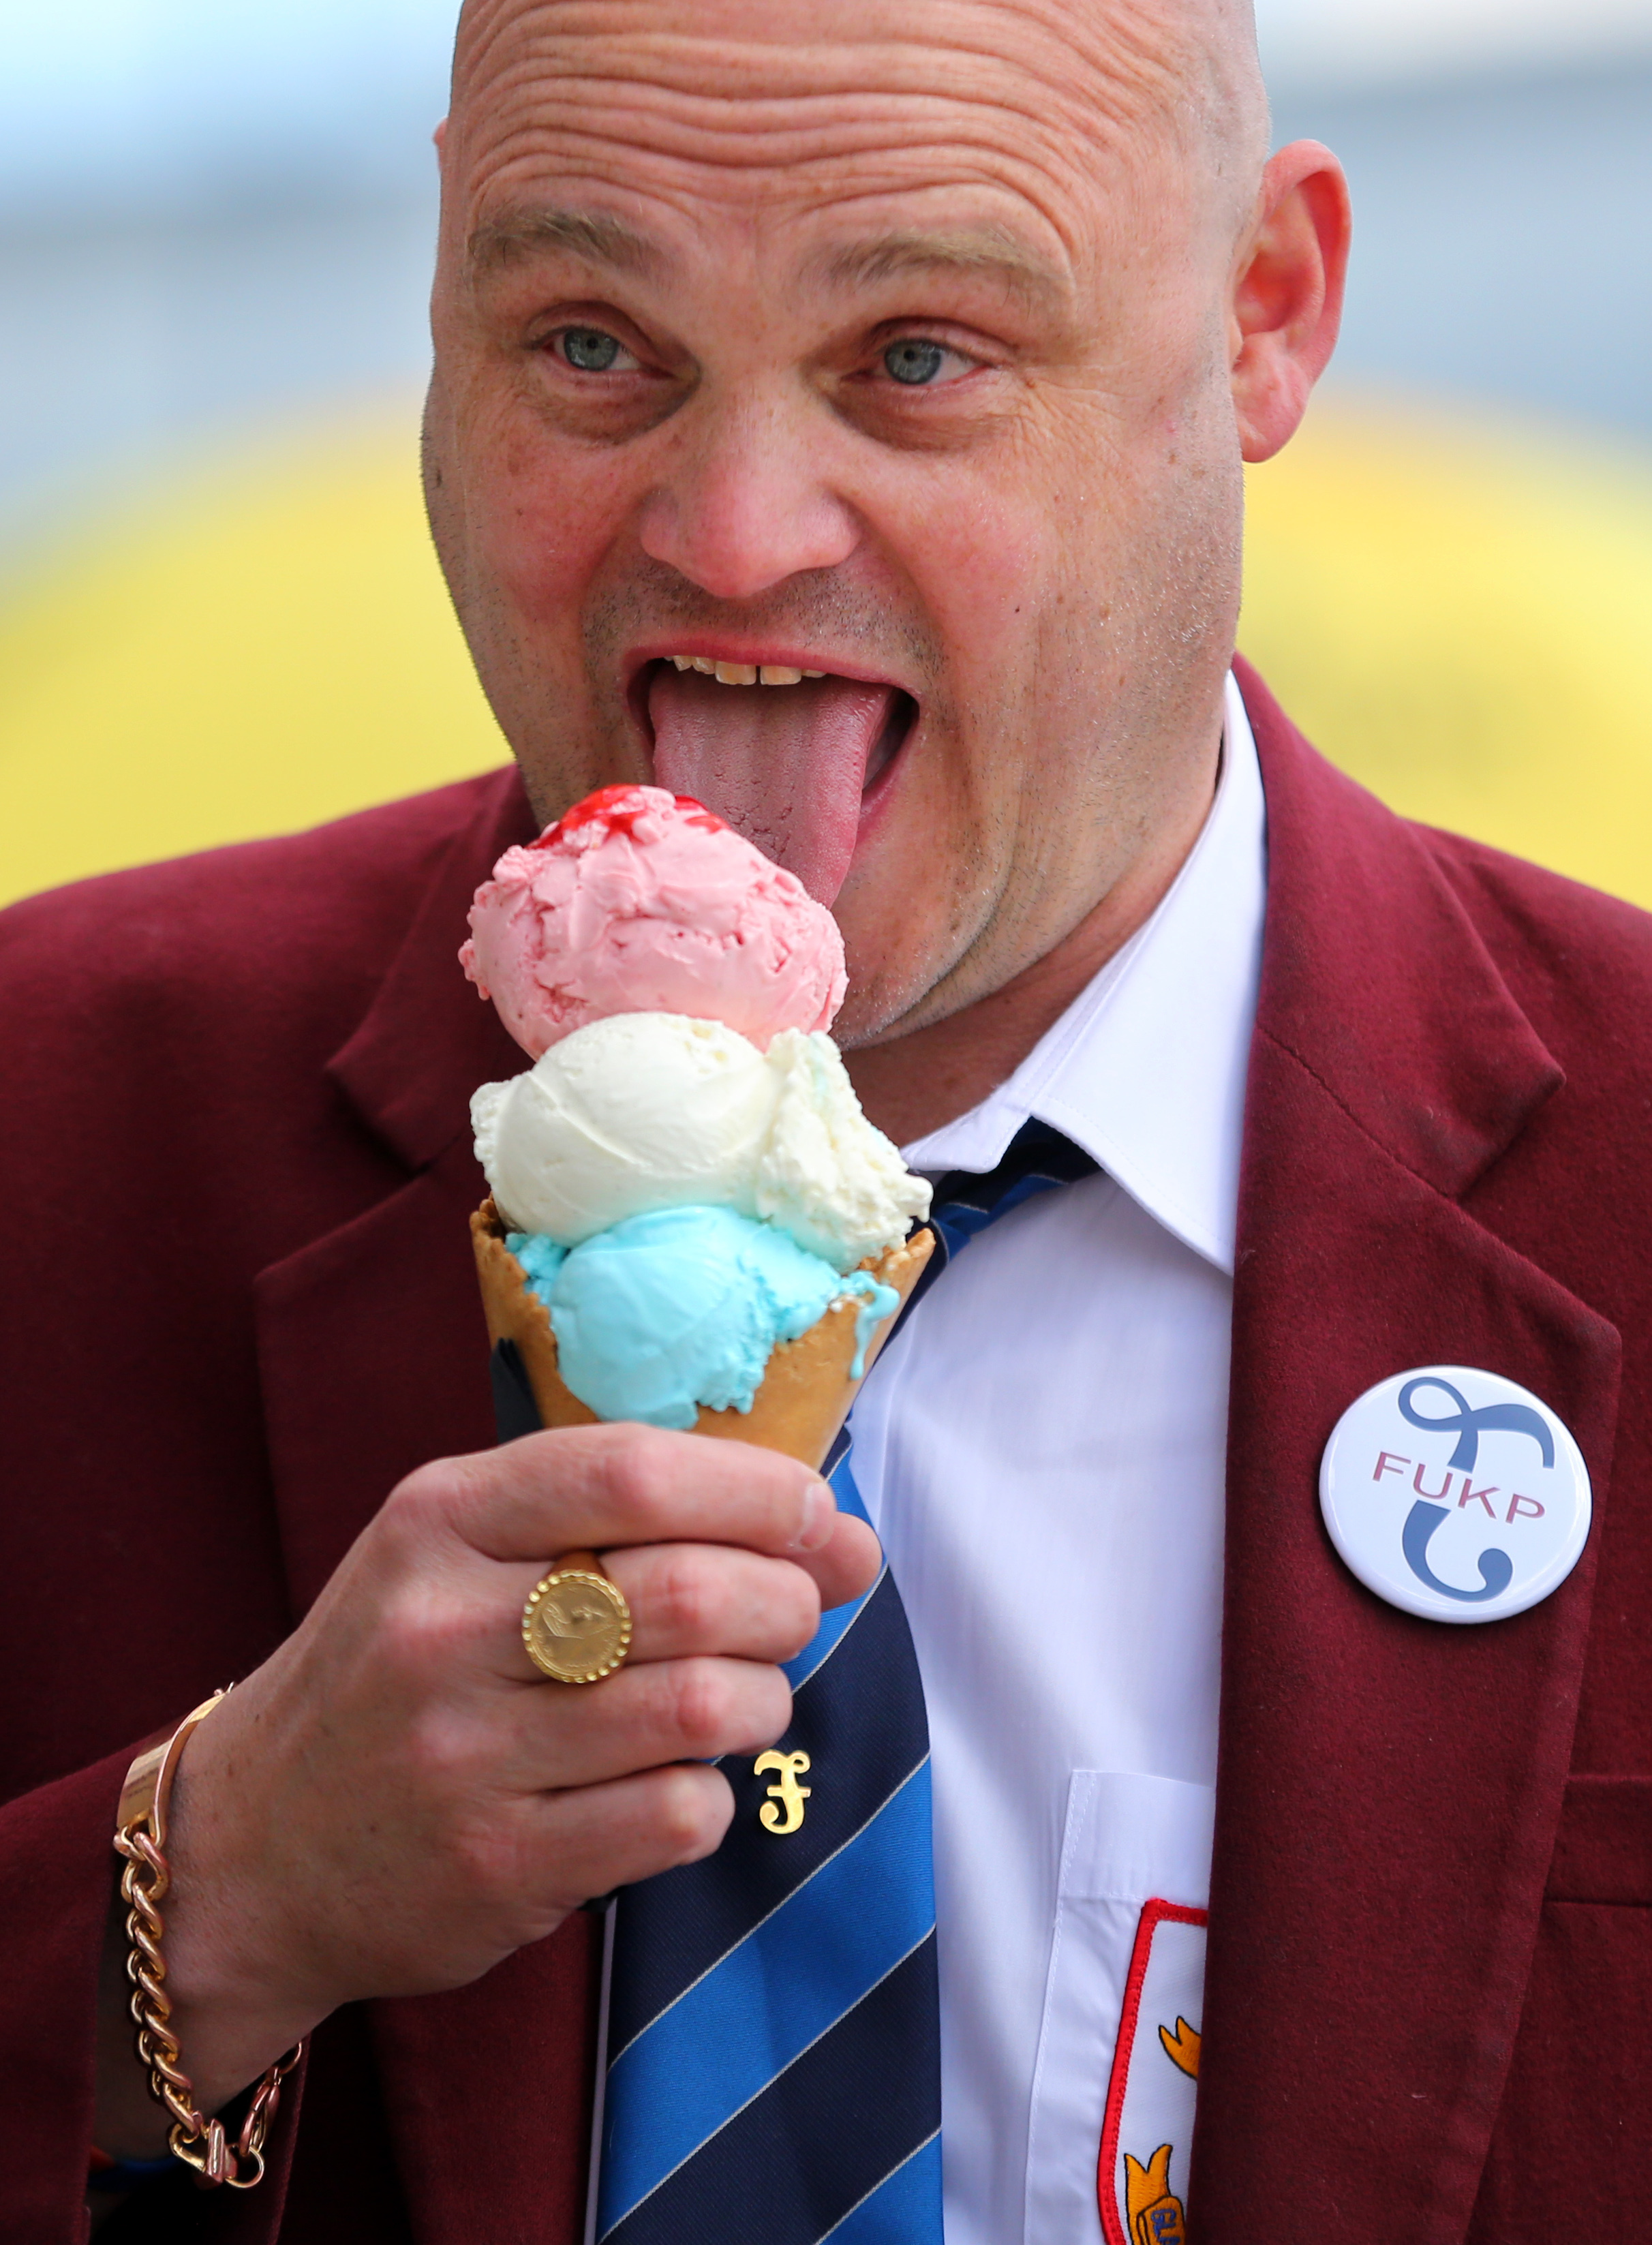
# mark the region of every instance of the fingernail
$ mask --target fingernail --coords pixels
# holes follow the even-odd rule
[[[791,1548],[806,1550],[818,1550],[829,1539],[834,1529],[837,1509],[833,1493],[825,1480],[816,1477],[806,1490],[802,1523]]]

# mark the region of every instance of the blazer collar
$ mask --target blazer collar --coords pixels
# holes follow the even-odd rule
[[[525,1056],[456,963],[473,892],[506,847],[531,839],[537,827],[516,770],[502,770],[482,791],[474,815],[454,838],[419,902],[406,936],[362,1023],[328,1064],[328,1073],[357,1111],[412,1170],[430,1166],[467,1129],[470,1095],[480,1082],[521,1072]]]
[[[1561,1070],[1514,1000],[1420,830],[1407,825],[1317,756],[1285,716],[1253,668],[1241,658],[1235,667],[1253,722],[1267,798],[1270,876],[1258,1012],[1258,1034],[1294,1058],[1375,1144],[1441,1192],[1460,1197],[1564,1080]]]
[[[1289,2225],[1351,2245],[1456,2245],[1466,2230],[1518,2019],[1568,1761],[1593,1588],[1594,1544],[1558,1592],[1527,1613],[1486,1626],[1444,1627],[1392,1610],[1347,1574],[1324,1533],[1316,1495],[1318,1458],[1342,1410],[1384,1376],[1451,1360],[1504,1373],[1542,1396],[1574,1429],[1600,1495],[1610,1464],[1619,1338],[1606,1321],[1474,1220],[1457,1197],[1503,1152],[1561,1080],[1420,836],[1321,763],[1248,672],[1243,679],[1268,790],[1270,862],[1268,927],[1248,1099],[1236,1284],[1221,1737],[1201,2096],[1190,2198],[1204,2239],[1240,2245]]]

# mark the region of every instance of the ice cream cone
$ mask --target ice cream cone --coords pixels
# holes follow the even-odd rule
[[[861,1380],[851,1376],[859,1302],[848,1299],[836,1302],[798,1340],[775,1346],[749,1413],[700,1408],[695,1432],[774,1448],[818,1469],[853,1404]],[[515,1344],[545,1427],[565,1428],[598,1423],[597,1414],[571,1394],[559,1375],[556,1342],[545,1306],[528,1288],[522,1267],[505,1245],[505,1228],[491,1197],[470,1220],[490,1340]],[[862,1266],[895,1291],[904,1306],[933,1251],[933,1234],[922,1229],[909,1240]],[[867,1346],[863,1378],[894,1325],[895,1312]]]

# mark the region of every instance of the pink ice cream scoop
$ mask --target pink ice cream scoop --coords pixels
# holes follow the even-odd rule
[[[491,996],[507,1028],[532,1058],[588,1022],[626,1013],[669,1013],[722,1022],[764,1049],[781,1029],[824,1030],[842,1003],[846,984],[843,943],[834,918],[800,883],[697,802],[653,786],[604,788],[574,806],[534,843],[506,851],[476,895],[460,961],[484,999]]]

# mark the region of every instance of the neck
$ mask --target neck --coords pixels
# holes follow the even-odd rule
[[[911,1144],[976,1106],[1007,1079],[1100,970],[1148,920],[1169,889],[1202,830],[1213,801],[1220,761],[1218,735],[1197,788],[1175,817],[1163,822],[1119,878],[1063,940],[1000,987],[945,1017],[900,1035],[845,1053],[845,1063],[869,1119],[898,1145]]]

